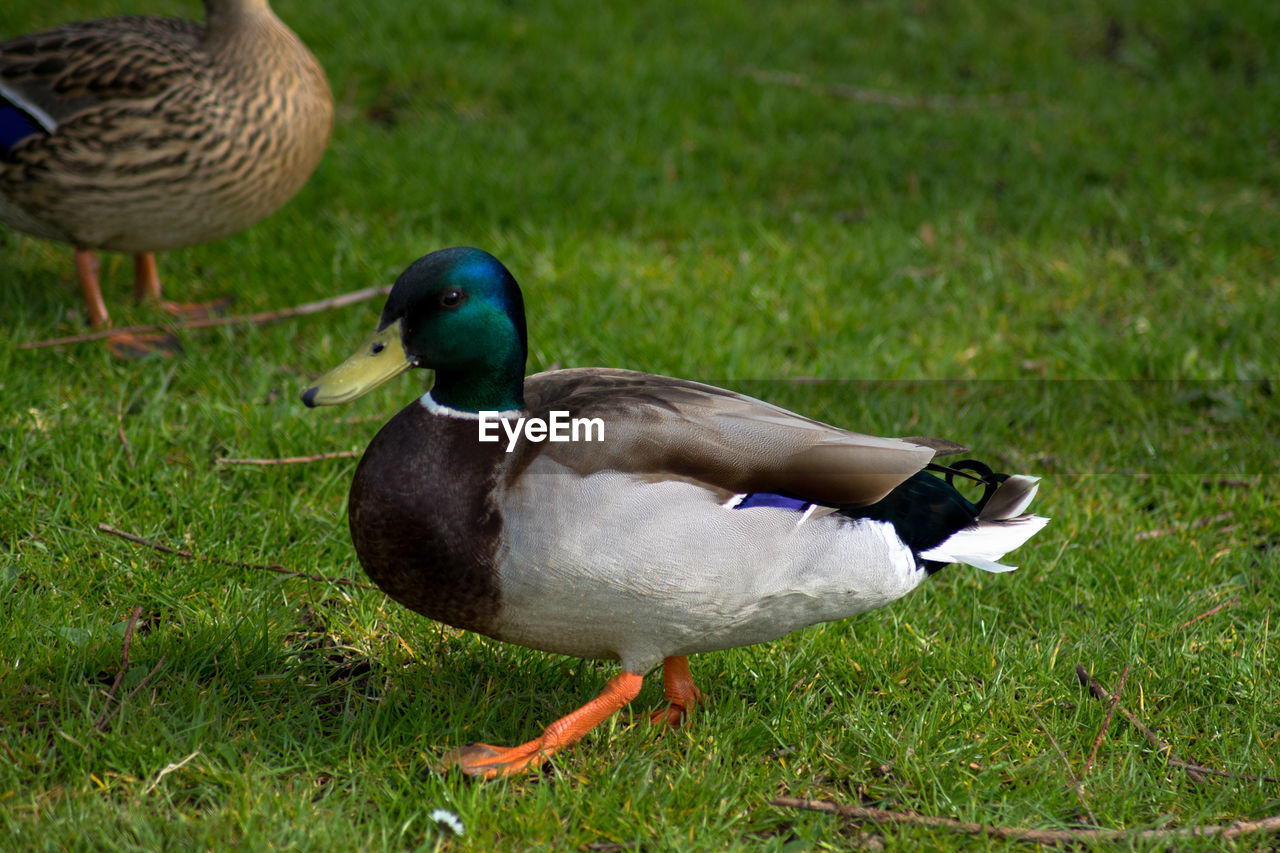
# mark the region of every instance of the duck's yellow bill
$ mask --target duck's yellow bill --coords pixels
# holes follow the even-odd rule
[[[397,321],[371,337],[351,356],[325,374],[303,393],[302,400],[309,407],[346,403],[358,398],[413,367],[413,363],[405,353],[401,340],[401,321]]]

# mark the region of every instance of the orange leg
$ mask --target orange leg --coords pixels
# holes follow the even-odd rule
[[[628,704],[639,693],[643,679],[643,675],[624,671],[609,680],[600,694],[590,702],[548,726],[540,737],[519,746],[505,748],[482,744],[473,744],[453,751],[444,758],[446,765],[456,766],[469,774],[486,778],[514,775],[526,770],[538,767],[553,753],[578,741],[593,728]]]
[[[134,254],[135,268],[134,293],[136,301],[151,300],[160,301],[162,288],[154,253],[147,252]]]
[[[96,252],[86,249],[76,249],[75,254],[75,264],[91,328],[98,329],[109,325],[109,316],[101,293],[98,274],[99,264]]]
[[[230,303],[230,298],[225,298],[207,303],[178,303],[162,299],[162,285],[159,278],[157,265],[154,253],[148,252],[135,254],[135,272],[134,289],[135,297],[139,302],[148,300],[157,302],[165,312],[174,317],[192,320],[208,318],[222,312]]]
[[[75,264],[91,328],[98,329],[110,327],[110,319],[101,293],[99,277],[99,260],[95,251],[87,249],[75,249]],[[114,355],[123,358],[136,358],[155,352],[168,356],[176,347],[176,341],[167,335],[145,335],[126,333],[114,333],[107,338],[107,346]],[[154,275],[154,258],[150,266]],[[143,273],[139,265],[139,277]]]
[[[656,712],[650,717],[654,724],[665,723],[674,728],[680,727],[683,723],[687,712],[702,701],[702,695],[693,682],[685,656],[664,658],[663,667],[664,692],[669,704],[667,708]]]

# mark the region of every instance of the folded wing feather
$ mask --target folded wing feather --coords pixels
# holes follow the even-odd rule
[[[817,422],[746,395],[690,381],[623,370],[591,368],[546,372],[526,378],[525,393],[528,415],[546,418],[551,411],[568,411],[570,417],[600,418],[603,423],[603,442],[525,443],[514,468],[522,470],[543,456],[584,475],[603,470],[616,470],[643,475],[692,479],[729,494],[749,492],[785,492],[814,502],[842,506],[860,506],[876,502],[935,457],[934,447],[901,440],[858,434]]]

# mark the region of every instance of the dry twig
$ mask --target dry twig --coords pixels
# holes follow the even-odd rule
[[[1233,771],[1219,770],[1175,757],[1171,745],[1165,742],[1123,705],[1116,701],[1116,709],[1138,729],[1164,758],[1167,764],[1183,769],[1194,782],[1203,783],[1208,775],[1251,781],[1263,781],[1271,783],[1280,783],[1280,779],[1268,776],[1238,773]],[[1112,701],[1111,694],[1082,665],[1076,665],[1076,674],[1082,685],[1086,686],[1094,696],[1103,701]]]
[[[98,340],[120,334],[135,334],[159,332],[177,329],[193,329],[242,324],[260,325],[341,307],[385,295],[390,292],[390,286],[377,286],[288,308],[251,314],[226,317],[206,317],[165,325],[143,325],[101,330],[96,332],[20,344],[17,349],[32,349]]]
[[[123,418],[122,411],[118,406],[117,413],[117,430],[118,436],[126,452],[130,469],[136,468],[136,460],[130,442],[129,442],[123,429]]]
[[[108,692],[103,710],[94,723],[94,727],[100,731],[105,731],[110,715],[112,701],[121,684],[125,674],[129,667],[129,661],[130,649],[136,624],[143,611],[141,606],[136,605],[126,626],[122,647],[121,660],[118,672]]]
[[[1133,831],[1106,829],[1080,829],[1044,830],[1021,827],[989,825],[904,811],[892,811],[819,800],[788,797],[779,797],[770,801],[770,805],[835,814],[852,819],[884,824],[928,826],[973,835],[1051,845],[1062,845],[1103,841],[1128,840],[1164,840],[1180,838],[1208,838],[1232,839],[1251,833],[1280,831],[1280,815],[1249,821],[1241,820],[1226,824]]]
[[[1182,630],[1197,622],[1209,617],[1226,608],[1233,605],[1239,601],[1241,596],[1237,595],[1219,604],[1183,623],[1177,630]]]
[[[1090,754],[1081,773],[1081,779],[1087,776],[1094,764],[1100,747],[1114,715],[1119,699],[1122,694],[1132,666],[1126,664],[1114,695],[1107,710],[1104,720],[1096,737]]]
[[[130,702],[155,675],[159,672],[167,657],[167,653],[163,653],[153,668],[134,688],[129,694],[122,705]]]
[[[235,458],[223,457],[215,460],[217,464],[273,465],[287,464],[306,463],[339,458],[351,458],[360,456],[362,451],[336,451],[307,456],[276,458]]]
[[[1181,759],[1176,759],[1171,745],[1165,742],[1131,712],[1117,701],[1082,665],[1077,665],[1075,671],[1082,685],[1086,686],[1095,697],[1106,702],[1114,702],[1115,706],[1149,741],[1159,754],[1163,756],[1168,763],[1178,762],[1182,765]],[[1189,767],[1184,767],[1192,780],[1198,783],[1202,783],[1206,780],[1203,774]]]
[[[155,550],[187,559],[200,560],[236,567],[270,572],[307,579],[312,581],[350,586],[366,589],[377,589],[372,585],[343,578],[331,578],[320,575],[290,570],[278,564],[256,564],[197,555],[189,551],[173,548],[118,529],[105,523],[99,523],[98,527],[100,531]]]

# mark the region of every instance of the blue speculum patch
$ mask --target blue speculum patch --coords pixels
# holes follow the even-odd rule
[[[42,128],[24,112],[15,106],[6,104],[0,106],[0,152],[8,152],[21,141],[32,135],[42,132]]]
[[[746,495],[733,505],[733,509],[745,509],[761,507],[767,507],[785,509],[799,512],[803,512],[809,509],[814,503],[805,500],[775,493],[752,493]]]

